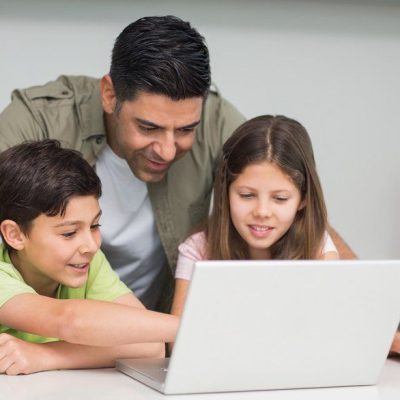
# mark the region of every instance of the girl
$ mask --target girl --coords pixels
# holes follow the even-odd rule
[[[214,185],[214,207],[205,230],[192,235],[180,246],[176,272],[176,289],[171,314],[181,315],[194,263],[199,260],[211,259],[216,260],[251,259],[338,259],[338,254],[334,245],[326,231],[327,225],[327,212],[320,183],[316,170],[311,141],[304,127],[296,121],[283,116],[261,116],[243,123],[225,143]]]

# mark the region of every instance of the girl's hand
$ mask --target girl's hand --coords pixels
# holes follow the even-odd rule
[[[394,353],[400,354],[400,331],[399,331],[395,334],[394,338],[390,351]]]
[[[46,368],[45,364],[48,356],[43,353],[47,350],[43,344],[30,343],[7,334],[0,334],[0,373],[4,373],[8,375],[28,374],[45,370]]]

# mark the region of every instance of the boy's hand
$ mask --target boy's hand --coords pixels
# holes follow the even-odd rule
[[[8,375],[29,374],[47,369],[44,364],[46,361],[46,356],[44,355],[45,347],[41,344],[30,343],[7,334],[0,334],[0,374],[4,373]]]

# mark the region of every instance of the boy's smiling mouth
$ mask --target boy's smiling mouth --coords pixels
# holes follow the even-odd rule
[[[70,263],[71,264],[67,264],[67,266],[77,269],[82,270],[89,266],[89,263],[72,264]]]

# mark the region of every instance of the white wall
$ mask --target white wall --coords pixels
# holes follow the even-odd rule
[[[327,200],[331,222],[362,258],[400,258],[400,212],[398,208],[400,197],[399,125],[400,63],[400,1],[305,1],[205,0],[194,2],[180,1],[68,0],[5,1],[0,0],[0,110],[8,103],[12,88],[41,84],[62,74],[86,74],[99,76],[108,71],[110,52],[115,38],[125,25],[144,15],[174,14],[190,21],[206,37],[211,53],[213,78],[224,95],[248,117],[269,113],[280,113],[297,119],[305,125],[311,135]]]

